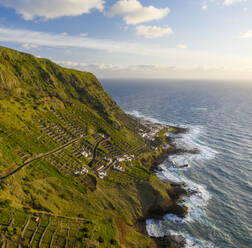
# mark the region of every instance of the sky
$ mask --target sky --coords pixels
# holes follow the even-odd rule
[[[48,58],[63,66],[91,72],[101,78],[163,78],[198,79],[252,80],[252,0],[0,0],[0,46],[5,46],[35,55],[39,57]]]

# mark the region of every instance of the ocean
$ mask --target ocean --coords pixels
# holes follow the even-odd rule
[[[202,152],[197,155],[178,155],[172,156],[161,165],[162,171],[158,172],[158,176],[163,180],[167,179],[178,182],[186,182],[188,189],[195,189],[198,193],[190,197],[185,198],[183,204],[189,207],[189,215],[184,220],[172,215],[167,215],[161,220],[146,220],[148,234],[155,236],[163,236],[169,234],[180,234],[185,235],[188,247],[252,248],[252,109],[252,84],[210,81],[148,80],[101,80],[105,89],[126,112],[157,122],[161,122],[190,128],[188,133],[174,139],[179,147],[197,148]],[[189,168],[179,169],[174,169],[172,162],[178,165],[189,164]]]

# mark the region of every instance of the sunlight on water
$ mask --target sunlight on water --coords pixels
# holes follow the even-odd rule
[[[181,219],[173,215],[167,215],[161,220],[147,220],[147,231],[152,235],[159,236],[175,233],[185,235],[188,247],[248,248],[252,243],[251,232],[252,220],[251,216],[252,208],[252,165],[252,87],[223,84],[215,82],[203,86],[199,83],[175,83],[171,80],[166,83],[155,81],[147,84],[135,82],[114,83],[104,82],[105,88],[116,100],[122,108],[130,113],[142,118],[146,118],[152,121],[182,126],[190,128],[190,132],[174,140],[179,147],[200,149],[201,153],[194,155],[172,156],[159,167],[163,170],[158,172],[158,176],[164,180],[175,182],[185,182],[188,189],[193,189],[198,192],[194,195],[185,199],[184,203],[190,209],[188,218]],[[188,167],[181,169],[176,168],[172,164],[179,165],[188,164]]]

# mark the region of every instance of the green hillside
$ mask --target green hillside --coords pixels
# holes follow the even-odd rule
[[[137,221],[154,214],[158,211],[169,211],[183,212],[173,199],[177,194],[176,190],[169,185],[162,182],[149,170],[151,163],[163,153],[161,146],[166,142],[162,131],[152,143],[141,137],[140,130],[148,132],[148,127],[143,125],[140,121],[124,113],[111,97],[105,92],[94,74],[61,67],[46,59],[41,59],[0,46],[0,238],[0,247],[140,247],[156,247],[153,241],[140,229]],[[126,171],[114,170],[113,166],[121,166]],[[126,155],[128,161],[116,161]],[[104,179],[100,172],[107,174]]]

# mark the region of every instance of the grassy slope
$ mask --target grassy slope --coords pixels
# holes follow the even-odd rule
[[[117,149],[129,152],[137,147],[143,147],[147,153],[148,149],[139,135],[135,132],[132,123],[110,96],[105,92],[95,76],[89,73],[63,68],[45,59],[39,59],[31,55],[0,47],[0,176],[20,165],[29,157],[52,150],[61,144],[39,128],[39,120],[43,120],[49,127],[55,125],[65,130],[74,138],[76,134],[67,124],[81,126],[89,135],[101,132],[109,134],[111,138],[110,143]],[[25,215],[35,213],[57,215],[72,217],[80,217],[86,220],[93,220],[86,228],[84,221],[80,227],[86,230],[79,230],[78,243],[93,247],[151,247],[151,241],[148,237],[136,231],[134,225],[136,220],[148,214],[149,210],[158,206],[164,208],[172,204],[169,194],[174,191],[171,187],[161,182],[138,161],[134,161],[135,167],[127,169],[127,175],[110,170],[108,179],[102,181],[92,173],[84,178],[84,182],[62,172],[46,159],[42,159],[33,163],[16,174],[0,183],[0,207],[4,212],[0,216],[6,216],[13,211],[20,211]],[[56,157],[58,164],[62,158],[66,158],[73,164],[76,160],[86,165],[87,159],[77,159],[69,148],[60,156]],[[5,228],[1,235],[2,242],[7,238],[15,243],[20,233]],[[92,148],[96,140],[90,136],[87,140]],[[107,148],[100,146],[100,151],[109,156]],[[63,116],[64,121],[57,116]],[[116,240],[112,245],[111,240]]]

